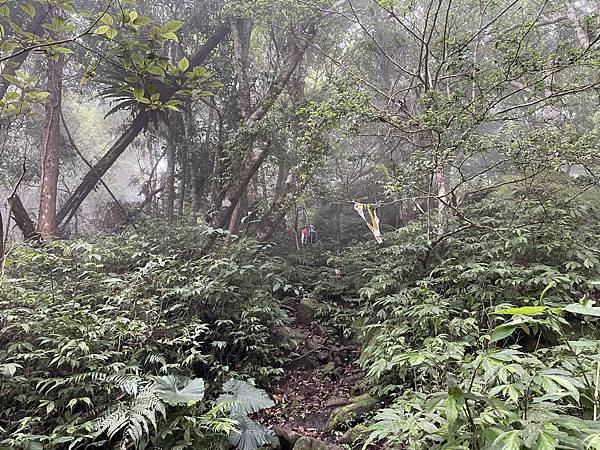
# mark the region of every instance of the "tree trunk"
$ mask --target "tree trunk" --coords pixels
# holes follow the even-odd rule
[[[435,178],[438,202],[438,218],[437,235],[438,239],[444,235],[446,231],[448,219],[447,214],[447,207],[445,203],[447,194],[446,183],[446,175],[443,166],[440,166],[435,174]]]
[[[39,236],[34,223],[29,216],[19,196],[15,194],[8,199],[9,204],[12,217],[18,227],[23,233],[24,239],[29,239],[38,238]]]
[[[254,142],[259,136],[251,136],[252,141],[247,144],[248,149],[243,156],[239,174],[236,179],[232,182],[223,196],[221,203],[216,205],[218,210],[210,224],[215,228],[223,228],[228,225],[237,203],[245,192],[249,183],[262,163],[266,158],[270,145],[261,150],[253,147]],[[271,85],[262,100],[255,108],[243,125],[248,129],[264,118],[287,85],[303,56],[312,38],[317,30],[313,27],[308,37],[302,46],[297,46],[284,63],[280,74]]]
[[[130,144],[146,126],[151,118],[147,111],[141,111],[137,115],[128,128],[108,151],[86,175],[80,184],[67,201],[58,214],[58,223],[64,226],[69,222],[79,207],[95,186],[100,178],[109,170]],[[228,25],[222,25],[215,32],[197,52],[193,56],[190,61],[190,69],[201,65],[215,48],[226,38],[230,30]],[[176,88],[170,88],[166,93],[166,98],[171,96],[176,90]]]
[[[175,190],[174,182],[175,180],[176,153],[175,144],[175,134],[172,128],[174,124],[169,124],[167,131],[166,156],[167,164],[164,181],[164,197],[165,217],[168,223],[172,223],[174,212]]]
[[[212,202],[216,210],[220,209],[222,207],[224,186],[223,185],[223,164],[222,160],[225,143],[224,142],[224,127],[223,118],[219,115],[218,124],[218,135],[217,146],[215,152],[212,173],[212,179],[211,196]]]
[[[193,148],[191,151],[191,163],[190,178],[192,193],[192,203],[191,207],[194,220],[196,220],[200,211],[203,198],[205,194],[208,179],[211,169],[209,166],[210,140],[215,114],[212,108],[209,113],[206,128],[205,135],[199,149]],[[188,121],[184,120],[186,129],[190,128],[187,122]]]
[[[64,63],[64,55],[60,54],[56,61],[51,57],[48,58],[48,82],[47,87],[49,95],[45,108],[45,122],[42,147],[42,180],[37,229],[43,239],[54,235],[56,231],[57,221],[56,211],[59,170],[60,134],[60,117],[62,94],[62,79]]]
[[[3,217],[1,211],[0,212],[0,266],[2,266],[4,260],[5,254],[5,250],[4,233],[5,235]]]

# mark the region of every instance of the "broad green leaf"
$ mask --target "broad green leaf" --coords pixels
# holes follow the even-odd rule
[[[203,399],[205,390],[204,380],[199,378],[189,380],[184,377],[168,376],[163,376],[158,379],[154,386],[154,391],[157,397],[170,405],[175,405],[195,403]]]
[[[106,34],[110,29],[111,27],[107,25],[100,25],[94,32],[95,34],[102,35]]]
[[[539,433],[535,449],[538,450],[555,450],[557,443],[556,438],[549,433],[544,431]]]
[[[0,364],[0,375],[2,375],[8,377],[13,377],[18,369],[23,367],[22,365],[15,363],[9,363],[5,364]]]
[[[490,342],[495,342],[503,339],[508,337],[517,329],[517,325],[513,324],[512,325],[508,324],[504,324],[496,327],[493,331],[490,337]]]
[[[445,400],[445,412],[446,418],[450,426],[454,423],[457,419],[459,415],[459,404],[458,400],[455,396],[449,395]]]
[[[133,92],[134,97],[137,101],[141,101],[144,97],[144,90],[140,87],[136,87]]]
[[[223,394],[217,400],[218,403],[227,402],[232,404],[231,410],[232,414],[249,414],[257,412],[263,409],[270,408],[275,405],[264,390],[257,388],[244,381],[231,379],[223,385]]]
[[[572,304],[563,309],[566,311],[574,314],[578,314],[590,316],[600,317],[600,307],[595,307],[586,305],[578,304]]]
[[[183,26],[183,22],[175,20],[176,21],[170,21],[164,24],[161,28],[161,30],[164,37],[165,32],[166,33],[173,33],[177,31]]]
[[[252,420],[245,414],[235,415],[231,417],[238,422],[237,431],[231,432],[228,437],[228,440],[230,444],[240,450],[255,450],[271,443],[275,437],[275,434],[270,430],[264,426]]]
[[[28,3],[21,5],[21,9],[27,14],[31,17],[34,17],[36,14],[36,9],[32,4]]]
[[[101,18],[101,22],[109,26],[113,26],[114,25],[114,21],[113,17],[109,14],[108,13],[104,13]]]
[[[148,67],[147,66],[146,71],[154,75],[159,76],[161,77],[165,75],[165,73],[163,69],[159,66],[155,65],[152,65]]]
[[[177,42],[179,42],[178,38],[176,34],[172,32],[168,32],[166,33],[162,33],[161,36],[162,36],[166,39],[171,40]]]

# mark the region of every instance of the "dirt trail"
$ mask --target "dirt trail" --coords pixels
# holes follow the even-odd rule
[[[273,429],[279,436],[282,450],[329,449],[354,448],[347,442],[349,433],[344,433],[347,423],[332,430],[331,416],[347,405],[358,395],[364,392],[361,388],[362,373],[355,363],[359,355],[359,347],[343,341],[323,325],[311,314],[298,310],[297,300],[295,305],[289,304],[294,320],[291,326],[293,335],[299,342],[297,350],[298,354],[287,369],[284,378],[268,387],[268,391],[277,405],[264,413],[261,422]],[[302,436],[313,440],[311,444],[304,445],[308,440],[297,442]]]

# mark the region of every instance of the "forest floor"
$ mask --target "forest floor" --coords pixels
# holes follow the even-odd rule
[[[355,362],[359,355],[360,347],[337,336],[314,316],[311,311],[299,311],[301,304],[290,305],[292,320],[291,328],[294,338],[298,341],[297,356],[293,359],[283,378],[271,384],[268,390],[276,405],[262,415],[261,422],[273,429],[279,435],[282,450],[327,449],[333,450],[345,448],[352,448],[350,426],[353,422],[354,415],[344,416],[344,409],[351,405],[356,398],[364,399],[361,386],[362,372]],[[296,443],[302,436],[309,439],[303,439],[304,446]]]

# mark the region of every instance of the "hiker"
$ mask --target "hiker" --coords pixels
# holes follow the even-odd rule
[[[309,231],[307,227],[305,226],[304,225],[301,231],[301,243],[304,248],[307,243],[308,243]]]
[[[311,245],[316,243],[317,241],[317,233],[313,225],[309,225],[309,241]]]

